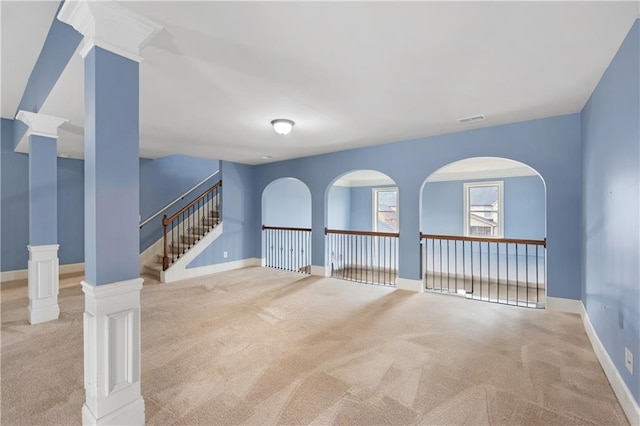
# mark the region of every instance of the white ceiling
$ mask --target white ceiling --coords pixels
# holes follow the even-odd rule
[[[254,164],[569,113],[580,112],[640,11],[637,2],[173,2],[126,2],[126,6],[164,26],[164,30],[142,51],[141,78],[141,154],[150,158],[178,153]],[[40,112],[71,119],[60,135],[60,150],[81,157],[83,128],[82,61],[76,54]],[[290,118],[297,124],[288,136],[277,135],[268,124],[273,118]],[[485,122],[461,125],[455,119],[476,114],[486,114]]]
[[[11,119],[15,116],[30,75],[39,55],[58,7],[58,3],[54,1],[40,1],[20,2],[0,1],[1,26],[0,24],[1,60],[0,74],[1,78],[1,113],[2,117]]]

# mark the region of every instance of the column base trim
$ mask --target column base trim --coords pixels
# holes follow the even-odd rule
[[[59,291],[59,264],[58,253],[59,245],[55,244],[49,245],[28,245],[29,254],[28,267],[28,322],[33,325],[58,319],[59,315],[58,295]]]
[[[145,423],[145,409],[143,397],[139,397],[139,398],[128,404],[100,418],[96,418],[86,404],[83,405],[82,412],[82,421],[83,425],[138,425],[143,426]]]
[[[81,284],[85,296],[84,323],[84,384],[86,397],[83,412],[83,421],[87,424],[101,425],[114,424],[144,424],[144,402],[141,395],[141,359],[140,294],[144,284],[141,277],[97,286],[83,280]]]
[[[59,306],[57,302],[57,297],[55,297],[44,306],[35,307],[29,306],[28,309],[29,315],[28,320],[31,325],[39,324],[42,323],[58,319],[60,311]],[[37,305],[33,302],[42,302],[42,300],[33,300],[30,305]]]
[[[330,277],[331,275],[330,267],[325,266],[321,266],[311,265],[311,275],[325,277]]]
[[[563,312],[567,313],[580,314],[582,313],[582,302],[579,300],[563,298],[551,297],[547,296],[546,301],[546,308],[549,310]]]
[[[424,284],[422,280],[409,279],[405,278],[398,278],[396,286],[397,290],[398,289],[416,292],[420,293],[424,292]]]

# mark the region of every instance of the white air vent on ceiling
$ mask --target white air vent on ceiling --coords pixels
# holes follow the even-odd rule
[[[456,119],[459,123],[464,124],[475,122],[483,121],[486,119],[484,115],[480,114],[481,115],[477,115],[463,118]]]

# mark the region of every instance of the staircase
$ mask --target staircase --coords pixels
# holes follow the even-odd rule
[[[167,270],[203,240],[209,234],[221,224],[221,213],[220,202],[222,181],[221,180],[171,217],[164,216],[162,220],[164,231],[163,251],[156,254],[151,262],[144,264],[144,273],[164,283],[163,272]]]

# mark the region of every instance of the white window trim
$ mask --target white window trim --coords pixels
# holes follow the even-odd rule
[[[486,237],[489,238],[504,238],[504,181],[483,181],[481,182],[465,182],[463,186],[464,207],[463,218],[463,232],[465,236],[471,236],[469,230],[469,188],[491,186],[498,186],[499,190],[499,203],[498,218],[499,216],[498,231],[499,235],[494,237]]]
[[[383,192],[396,191],[396,207],[397,227],[398,229],[394,232],[399,232],[399,191],[397,186],[392,186],[388,187],[380,187],[372,189],[372,224],[373,232],[378,232],[377,209],[378,192]]]

